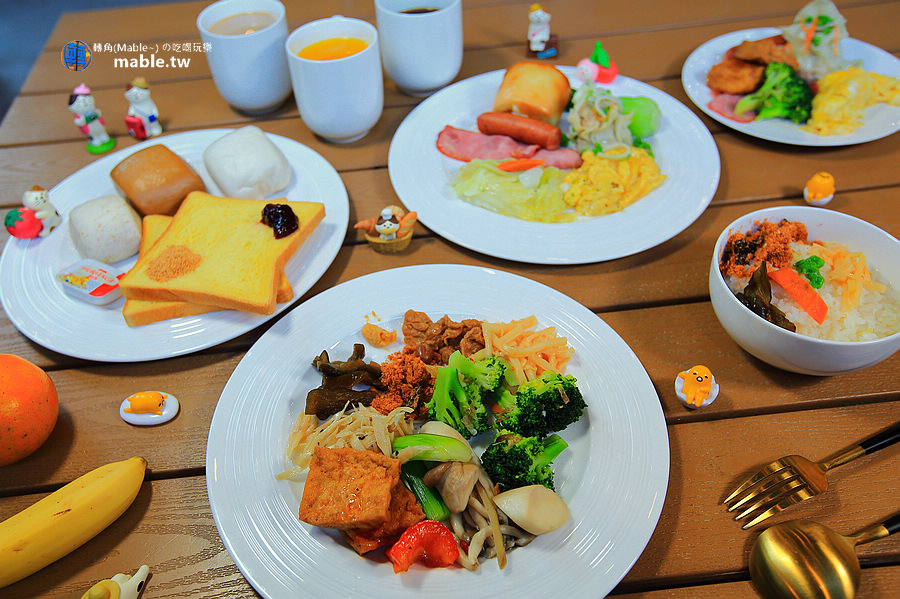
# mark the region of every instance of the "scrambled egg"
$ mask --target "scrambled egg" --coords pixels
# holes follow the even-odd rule
[[[562,198],[566,204],[581,215],[594,216],[620,211],[657,188],[665,181],[666,175],[661,174],[656,162],[642,148],[631,148],[631,154],[625,159],[606,158],[596,155],[591,151],[587,150],[582,153],[583,165],[566,173],[563,183],[569,185]]]
[[[880,74],[868,72],[856,67],[851,67],[847,69],[830,73],[821,78],[818,83],[818,92],[814,98],[811,118],[803,128],[819,135],[837,135],[850,133],[862,126],[865,109],[876,104],[885,103],[900,107],[900,80]]]

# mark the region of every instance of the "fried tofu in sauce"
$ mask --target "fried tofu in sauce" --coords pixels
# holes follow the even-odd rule
[[[399,482],[400,462],[379,453],[345,448],[335,449],[316,447],[312,458],[299,509],[299,519],[310,524],[326,528],[341,529],[373,528],[381,525],[389,519],[392,496],[392,490]]]

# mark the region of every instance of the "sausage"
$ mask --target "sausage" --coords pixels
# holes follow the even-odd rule
[[[486,112],[477,117],[477,126],[480,132],[489,135],[505,135],[522,142],[529,144],[535,144],[550,150],[558,148],[561,142],[561,130],[556,126],[525,116],[502,112]]]

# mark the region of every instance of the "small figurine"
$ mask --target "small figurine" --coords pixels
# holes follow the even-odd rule
[[[833,176],[829,173],[825,172],[817,172],[806,184],[803,191],[804,200],[809,204],[816,206],[824,206],[833,199],[835,191],[835,184]]]
[[[377,220],[374,228],[378,232],[381,239],[388,241],[396,239],[397,235],[396,234],[399,228],[399,219],[393,214],[392,209],[389,207],[383,209]]]
[[[679,372],[675,380],[675,392],[684,405],[692,409],[704,407],[712,403],[718,395],[719,387],[709,369],[702,365],[697,365],[687,371]]]
[[[32,209],[35,213],[36,218],[40,220],[42,224],[42,231],[38,234],[42,237],[46,236],[56,227],[60,224],[61,220],[60,216],[54,206],[50,203],[48,191],[40,186],[35,185],[29,190],[24,192],[22,202],[25,207]]]
[[[111,579],[107,579],[97,582],[86,592],[82,595],[82,599],[137,599],[144,587],[149,576],[150,571],[148,565],[142,565],[134,575],[130,576],[120,573],[114,575]]]
[[[125,399],[120,406],[120,417],[131,425],[146,426],[165,423],[174,418],[179,409],[178,399],[167,393],[156,391],[137,392]]]
[[[576,75],[580,80],[585,81],[591,80],[599,83],[608,84],[613,82],[618,74],[618,68],[615,62],[611,61],[606,51],[602,46],[602,42],[598,40],[595,44],[594,50],[590,58],[586,58],[579,61],[576,66]]]
[[[383,209],[378,217],[367,219],[357,222],[354,228],[363,230],[366,239],[372,248],[381,253],[396,253],[405,249],[409,244],[413,236],[413,227],[417,219],[417,212],[408,213],[401,207],[393,205]]]
[[[159,111],[151,98],[147,81],[144,77],[138,76],[127,86],[124,96],[130,103],[125,121],[128,133],[140,141],[153,136],[158,136],[163,132],[159,119]]]
[[[115,145],[115,139],[110,137],[106,131],[104,122],[100,110],[95,107],[95,102],[90,89],[83,83],[74,89],[69,101],[69,110],[75,114],[74,120],[75,124],[88,138],[87,149],[90,153],[99,154],[111,150]]]
[[[528,56],[540,58],[550,58],[557,55],[557,37],[550,32],[550,24],[551,15],[542,8],[540,4],[535,3],[530,6],[529,13],[528,41],[529,45],[528,50]]]

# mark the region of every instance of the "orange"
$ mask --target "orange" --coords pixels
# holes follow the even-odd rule
[[[37,450],[47,439],[55,427],[59,411],[57,391],[53,382],[43,369],[22,358],[11,354],[0,354],[0,467],[19,461]]]

